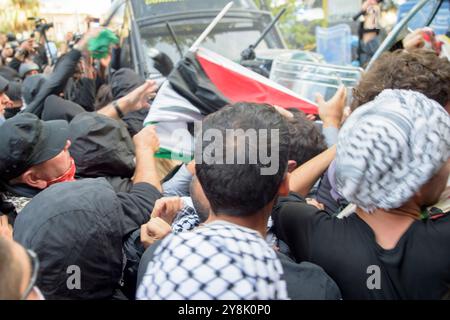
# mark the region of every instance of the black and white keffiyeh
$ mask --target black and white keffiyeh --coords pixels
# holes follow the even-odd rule
[[[168,235],[156,250],[153,259],[149,264],[145,275],[137,292],[137,299],[150,299],[211,300],[215,299],[226,300],[240,300],[259,299],[263,300],[278,299],[288,299],[287,294],[286,284],[282,277],[283,270],[274,250],[267,245],[262,237],[255,231],[223,221],[208,224],[193,231]]]
[[[336,185],[339,192],[349,201],[368,212],[372,211],[378,208],[387,210],[400,207],[412,197],[443,165],[449,159],[450,151],[450,117],[441,105],[420,93],[406,90],[389,90],[384,91],[372,101],[354,111],[344,124],[339,134],[337,146],[336,167]]]
[[[172,224],[172,232],[176,234],[182,232],[190,231],[199,226],[200,224],[200,219],[195,209],[189,205],[185,205],[182,209],[177,215],[177,216]]]

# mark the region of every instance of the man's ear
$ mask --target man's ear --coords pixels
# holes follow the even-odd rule
[[[47,187],[47,181],[46,181],[42,179],[38,178],[32,169],[30,169],[23,173],[20,177],[20,181],[23,183],[35,188],[43,190]]]
[[[289,190],[290,192],[289,185],[289,178],[290,174],[286,173],[279,187],[278,192],[278,196],[282,197],[290,195],[289,194]]]
[[[289,160],[288,163],[288,172],[291,173],[295,170],[297,166],[297,162],[294,160]]]

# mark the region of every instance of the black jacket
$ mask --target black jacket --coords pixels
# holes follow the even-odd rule
[[[72,50],[59,60],[52,74],[51,74],[42,81],[42,77],[32,76],[26,79],[26,83],[34,80],[39,81],[39,86],[33,89],[36,91],[33,97],[31,97],[31,101],[27,101],[27,105],[24,112],[29,112],[35,114],[40,118],[45,100],[49,95],[62,93],[67,83],[68,79],[72,76],[81,57],[81,52],[77,50]],[[33,87],[32,83],[30,87]]]
[[[143,223],[147,222],[154,203],[161,195],[154,187],[146,183],[135,184],[130,193],[116,193],[106,180],[99,178],[56,184],[41,192],[22,210],[14,224],[14,239],[25,247],[36,251],[40,261],[40,271],[37,284],[47,299],[110,299],[120,286],[124,264],[124,258],[122,246],[124,240]],[[66,284],[76,284],[75,278],[71,278],[75,273],[79,270],[81,288],[71,290]]]

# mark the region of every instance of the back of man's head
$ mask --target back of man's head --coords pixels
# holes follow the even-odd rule
[[[313,158],[327,149],[325,138],[313,122],[307,119],[304,113],[294,108],[288,110],[292,113],[293,117],[288,119],[287,121],[290,137],[290,145],[289,160],[295,160],[297,167],[303,164]]]
[[[268,105],[248,103],[236,103],[206,117],[203,122],[202,136],[197,136],[196,147],[196,174],[214,213],[235,216],[249,216],[258,212],[274,200],[286,175],[289,150],[289,131],[284,117],[272,107]]]
[[[358,85],[353,89],[353,100],[351,106],[353,110],[362,105],[374,100],[384,89],[400,89],[416,91],[422,93],[430,99],[437,101],[445,109],[450,102],[450,62],[445,58],[439,58],[434,51],[428,50],[420,49],[409,52],[405,50],[400,50],[384,53],[362,77]]]

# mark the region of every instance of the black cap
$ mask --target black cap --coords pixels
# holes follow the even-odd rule
[[[44,122],[34,115],[29,113],[21,113],[5,121],[0,127],[0,178],[5,182],[17,177],[33,166],[44,162],[57,156],[64,148],[69,137],[68,123],[63,120],[48,121]]]
[[[14,33],[10,32],[8,32],[7,35],[8,42],[16,41],[16,35]]]
[[[13,101],[17,101],[22,99],[22,91],[21,93],[22,84],[14,81],[10,81],[6,92],[5,92],[12,102]]]
[[[8,90],[9,82],[9,81],[2,76],[0,76],[0,93],[4,93]]]
[[[21,100],[22,99],[22,95],[21,91],[22,86],[20,82],[14,81],[10,81],[2,76],[0,74],[0,93],[6,93],[7,96],[13,101]]]

